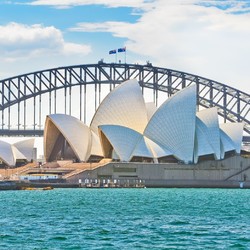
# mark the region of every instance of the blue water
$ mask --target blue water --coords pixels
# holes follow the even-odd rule
[[[250,190],[240,189],[56,189],[49,191],[0,191],[0,249],[250,249]]]

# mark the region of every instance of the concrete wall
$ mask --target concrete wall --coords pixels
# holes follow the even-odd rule
[[[156,187],[159,186],[168,187],[172,186],[181,187],[187,186],[194,187],[238,187],[240,182],[244,181],[244,187],[250,186],[250,158],[244,158],[240,156],[234,156],[232,157],[218,161],[208,161],[197,164],[183,165],[185,164],[175,164],[171,163],[167,164],[139,163],[130,163],[112,162],[107,164],[92,171],[88,170],[76,176],[72,177],[70,181],[75,182],[79,180],[89,179],[94,180],[98,179],[125,180],[143,180],[146,186],[152,186]]]

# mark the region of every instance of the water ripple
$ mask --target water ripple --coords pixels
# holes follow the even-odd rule
[[[249,201],[250,190],[230,189],[56,189],[48,192],[16,191],[0,192],[0,222],[1,226],[0,235],[0,249],[74,249],[181,249],[250,249],[250,205]]]

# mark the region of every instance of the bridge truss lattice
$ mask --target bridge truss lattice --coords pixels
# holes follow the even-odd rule
[[[142,88],[144,96],[150,91],[152,98],[156,105],[160,103],[162,98],[165,99],[180,90],[194,83],[197,85],[197,109],[202,108],[217,107],[219,115],[224,122],[244,122],[245,126],[245,131],[250,135],[250,95],[239,90],[226,85],[200,76],[187,73],[166,68],[155,67],[150,64],[143,65],[133,64],[119,64],[99,62],[98,64],[91,64],[62,67],[39,71],[21,75],[6,79],[0,81],[0,135],[42,136],[44,123],[46,115],[54,113],[62,113],[76,116],[81,120],[86,123],[88,122],[101,101],[116,85],[128,79],[136,78]]]

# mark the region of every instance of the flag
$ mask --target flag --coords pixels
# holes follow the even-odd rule
[[[112,50],[111,51],[110,49],[109,54],[116,54],[116,49]]]
[[[122,47],[124,48],[118,48],[118,52],[126,52],[126,47]]]

